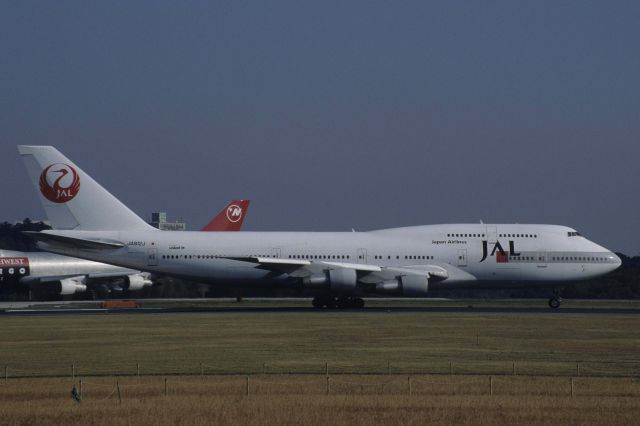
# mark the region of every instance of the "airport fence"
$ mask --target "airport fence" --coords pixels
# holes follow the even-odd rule
[[[640,377],[640,361],[620,361],[616,362],[523,360],[516,361],[496,360],[467,360],[451,361],[438,359],[419,362],[389,361],[383,364],[362,364],[342,362],[309,362],[291,361],[265,362],[253,365],[219,366],[212,362],[195,362],[187,360],[169,360],[161,362],[135,361],[126,364],[74,362],[65,363],[53,362],[44,364],[22,363],[0,364],[0,377],[5,379],[22,378],[68,377],[74,379],[80,377],[105,377],[110,376],[127,377],[158,376],[197,376],[306,375],[311,376],[336,374],[345,376],[354,375],[413,375],[454,376],[458,375],[471,376],[537,376],[560,377],[623,377],[633,378]]]
[[[179,398],[206,397],[234,397],[303,395],[332,396],[362,395],[423,397],[432,396],[470,396],[489,397],[512,396],[563,397],[567,398],[586,397],[640,397],[640,380],[633,378],[520,376],[468,375],[345,375],[258,375],[241,376],[228,375],[152,377],[101,377],[70,379],[66,378],[36,378],[16,380],[9,379],[0,389],[0,397],[33,398],[38,396],[65,397],[70,396],[78,402],[121,402],[126,399],[156,398],[165,397]]]

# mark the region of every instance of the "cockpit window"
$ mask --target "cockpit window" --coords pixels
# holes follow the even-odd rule
[[[568,233],[568,237],[580,236],[582,235],[578,232],[573,231],[569,232]]]

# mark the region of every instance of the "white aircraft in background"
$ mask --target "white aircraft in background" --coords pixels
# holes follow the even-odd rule
[[[365,294],[383,294],[416,297],[426,296],[430,288],[460,288],[538,286],[557,286],[568,281],[592,278],[609,272],[620,266],[621,260],[609,250],[587,239],[568,227],[551,225],[491,224],[454,224],[418,226],[359,232],[161,232],[151,227],[57,150],[49,146],[19,146],[19,151],[49,219],[57,230],[27,233],[45,250],[125,267],[212,283],[267,285],[286,284],[316,291],[318,295],[313,300],[313,307],[362,307],[365,303],[359,296]],[[554,294],[549,306],[559,307],[560,299]]]
[[[0,249],[0,292],[5,294],[14,293],[25,287],[39,295],[65,296],[85,292],[89,289],[101,289],[106,292],[117,291],[136,291],[153,285],[154,283],[149,273],[98,262],[43,252],[27,252],[13,251]],[[202,231],[239,231],[241,227],[249,205],[249,200],[233,200],[226,206],[204,227]]]

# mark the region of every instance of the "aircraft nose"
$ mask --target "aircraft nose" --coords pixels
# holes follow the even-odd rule
[[[612,269],[610,270],[615,270],[621,266],[622,262],[619,256],[612,252],[609,252],[608,256],[607,256],[609,260],[611,263]]]
[[[613,257],[614,262],[619,266],[620,266],[622,262],[619,256],[618,257],[615,253],[611,253],[611,254]]]

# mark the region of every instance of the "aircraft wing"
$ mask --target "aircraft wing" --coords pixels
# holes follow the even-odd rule
[[[298,267],[308,265],[310,265],[312,262],[308,260],[296,259],[291,259],[269,258],[264,257],[242,256],[236,257],[230,256],[232,257],[225,257],[223,258],[234,260],[254,263],[262,265],[273,265],[275,268],[278,265],[294,267]]]
[[[326,261],[321,260],[289,259],[258,257],[226,257],[229,259],[254,263],[258,265],[259,268],[287,274],[293,277],[303,277],[329,269],[346,269],[355,270],[358,274],[359,280],[365,283],[374,283],[380,281],[397,277],[403,275],[417,275],[440,281],[447,279],[449,275],[446,269],[437,265],[421,265],[417,267],[389,267],[377,265]]]
[[[41,283],[53,282],[71,278],[90,280],[105,280],[122,278],[130,275],[143,274],[144,276],[149,275],[138,271],[128,270],[122,270],[122,271],[91,273],[78,275],[78,273],[70,274],[64,274],[45,276],[26,276],[21,278],[20,282],[24,284]]]
[[[77,238],[44,232],[32,231],[23,231],[24,234],[36,241],[51,244],[58,244],[69,247],[88,249],[118,249],[126,246],[120,241],[102,239],[87,239]]]
[[[43,283],[54,282],[70,278],[82,279],[86,276],[76,274],[64,274],[48,276],[26,276],[21,278],[20,281],[21,284],[32,284]]]
[[[381,267],[374,265],[359,264],[338,262],[321,261],[317,261],[302,259],[285,259],[277,258],[255,257],[224,257],[228,259],[255,263],[264,269],[292,269],[304,267],[312,267],[322,266],[329,267],[351,269],[358,271],[372,272],[373,271],[380,271]]]

